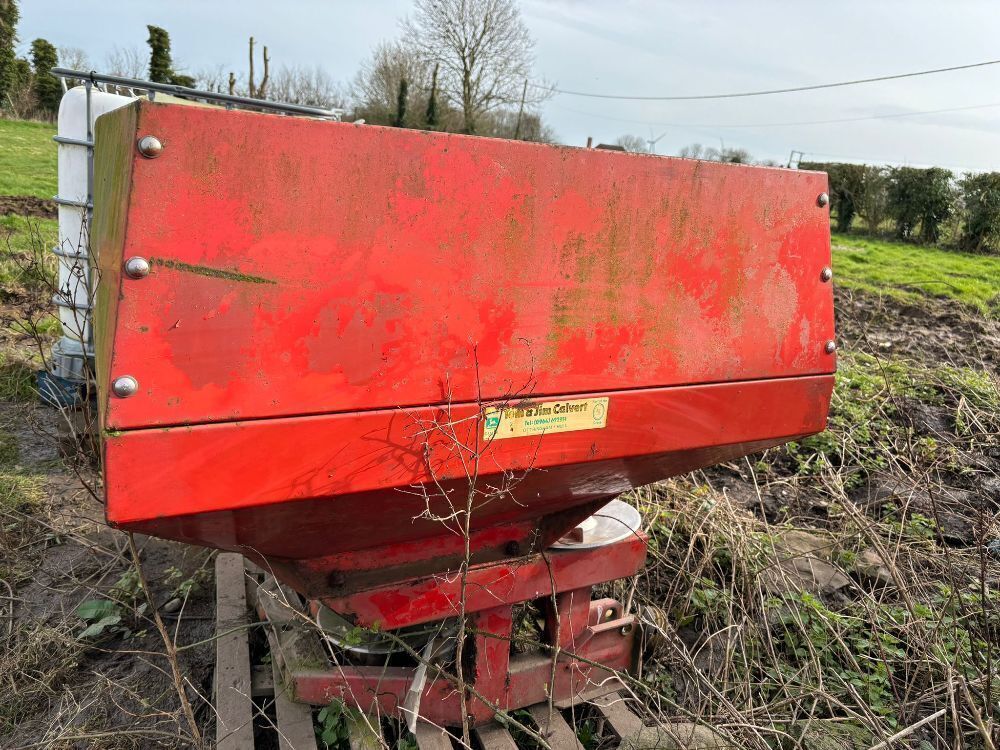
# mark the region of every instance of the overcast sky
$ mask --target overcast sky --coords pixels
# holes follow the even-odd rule
[[[646,96],[721,93],[823,83],[1000,59],[1000,4],[995,0],[839,0],[835,3],[767,0],[690,0],[683,2],[568,0],[522,0],[523,16],[536,41],[536,76],[566,90]],[[1000,170],[1000,71],[999,66],[828,90],[719,101],[681,102],[607,101],[558,94],[543,106],[543,116],[564,143],[582,146],[588,135],[608,143],[624,133],[657,138],[657,153],[674,154],[686,144],[742,146],[759,159],[787,160],[790,149],[805,151],[808,159],[937,165],[959,170]],[[220,64],[242,68],[250,34],[269,46],[273,64],[320,65],[336,78],[349,81],[373,45],[398,34],[398,20],[410,11],[411,1],[257,0],[21,0],[20,47],[41,35],[57,45],[84,48],[97,69],[112,47],[145,46],[147,23],[165,27],[171,34],[175,58],[190,72]],[[963,111],[823,124],[791,124],[959,108]]]

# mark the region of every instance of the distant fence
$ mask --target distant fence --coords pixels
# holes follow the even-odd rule
[[[1000,253],[1000,172],[990,172],[966,175],[960,178],[944,168],[888,167],[862,164],[802,162],[799,168],[828,172],[830,184],[831,209],[839,232],[847,232],[859,219],[872,234],[882,232],[888,226],[898,239],[927,244],[949,244],[972,252]]]

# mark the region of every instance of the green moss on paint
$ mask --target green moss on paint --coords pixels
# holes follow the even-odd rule
[[[151,263],[175,270],[188,272],[207,277],[258,284],[278,284],[274,280],[263,277],[257,276],[205,266],[190,264],[169,259],[151,258]]]

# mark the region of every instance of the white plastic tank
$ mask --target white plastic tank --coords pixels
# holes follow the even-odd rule
[[[89,220],[92,212],[93,148],[93,128],[98,116],[133,102],[133,97],[103,92],[94,87],[78,86],[66,92],[61,100],[58,117],[58,193],[54,198],[58,205],[59,243],[54,249],[58,259],[58,290],[54,300],[59,309],[62,337],[53,349],[51,367],[52,374],[70,381],[84,382],[92,370],[93,346],[91,323],[91,309],[95,281],[90,262],[89,243]]]

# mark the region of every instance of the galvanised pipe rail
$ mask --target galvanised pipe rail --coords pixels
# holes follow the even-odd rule
[[[65,79],[75,79],[93,84],[108,84],[153,92],[160,92],[182,97],[218,102],[234,106],[242,106],[266,109],[289,114],[338,119],[344,112],[340,109],[329,110],[287,103],[274,102],[234,95],[204,91],[183,86],[99,73],[94,71],[86,72],[57,67],[50,70],[52,75]]]

